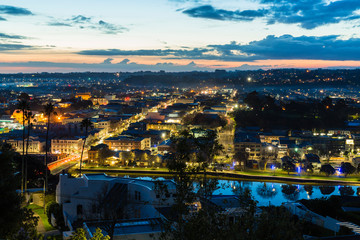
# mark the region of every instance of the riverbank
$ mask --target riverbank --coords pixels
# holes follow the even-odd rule
[[[275,173],[274,177],[274,172],[264,171],[248,171],[244,172],[224,171],[209,171],[207,175],[221,179],[232,180],[249,180],[253,181],[278,182],[309,184],[320,184],[343,185],[360,185],[360,178],[356,177],[351,177],[347,178],[336,176],[337,177],[315,176],[306,175],[294,176],[293,175],[287,176],[283,173]],[[144,175],[149,176],[171,176],[172,174],[165,168],[154,169],[134,168],[85,168],[81,170],[84,173],[95,173],[118,174],[123,174],[143,176]],[[78,173],[78,168],[74,170]]]

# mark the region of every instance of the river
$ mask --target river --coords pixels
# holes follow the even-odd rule
[[[324,184],[315,185],[303,184],[293,184],[274,182],[248,181],[225,180],[218,180],[218,189],[212,194],[235,195],[245,189],[249,189],[253,198],[258,202],[258,206],[265,206],[272,205],[279,206],[285,202],[291,202],[303,199],[313,199],[332,196],[330,195],[338,195],[359,196],[360,192],[360,186],[349,185],[347,186]],[[142,175],[141,179],[153,180],[159,177],[143,177]],[[120,177],[129,176],[125,174],[116,175]],[[136,177],[138,176],[130,175],[130,177]]]

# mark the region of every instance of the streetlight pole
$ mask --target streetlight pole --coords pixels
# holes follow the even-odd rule
[[[43,186],[43,205],[44,213],[46,213],[46,208],[45,210],[46,206],[46,200],[45,202],[46,194],[46,181],[44,177],[42,179],[44,183]]]

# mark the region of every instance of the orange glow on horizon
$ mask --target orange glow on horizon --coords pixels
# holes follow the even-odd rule
[[[188,59],[164,59],[160,57],[152,56],[90,56],[78,55],[73,53],[43,54],[37,53],[39,54],[28,54],[22,55],[0,54],[0,71],[1,73],[34,72],[61,72],[84,71],[88,71],[78,67],[77,64],[90,64],[89,69],[93,63],[96,68],[94,71],[98,71],[102,66],[103,61],[108,58],[113,58],[112,63],[114,65],[125,59],[129,59],[131,64],[132,63],[140,64],[139,69],[133,70],[134,71],[141,71],[141,65],[154,65],[158,63],[173,63],[174,65],[185,66],[193,61],[199,68],[220,69],[226,69],[233,70],[237,68],[240,68],[244,65],[253,66],[253,70],[257,67],[264,69],[279,68],[327,68],[336,67],[343,68],[360,67],[360,61],[341,61],[319,60],[308,60],[304,59],[294,60],[259,60],[251,62],[242,61],[242,62],[210,60],[206,60],[198,59],[194,60]],[[104,71],[112,72],[121,71],[126,71],[126,65],[119,65],[119,70],[113,70],[104,68]],[[49,62],[52,64],[36,64],[36,63],[29,65],[28,62]],[[56,66],[56,63],[63,64],[70,64],[63,66]],[[70,66],[74,62],[74,67]],[[167,70],[165,66],[163,70]],[[11,66],[6,66],[7,63]],[[24,66],[21,66],[23,62]]]

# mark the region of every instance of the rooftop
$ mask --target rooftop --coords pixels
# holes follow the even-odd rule
[[[139,219],[119,220],[115,225],[114,234],[115,236],[136,234],[160,232],[161,230],[161,226],[162,222],[160,218],[150,218],[146,219]],[[107,234],[105,230],[102,227],[108,223],[105,221],[98,221],[96,222],[87,222],[83,224],[88,228],[91,233],[94,233],[98,227],[101,228],[105,235],[106,234]]]

